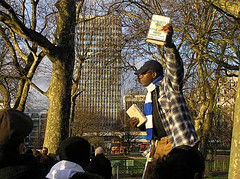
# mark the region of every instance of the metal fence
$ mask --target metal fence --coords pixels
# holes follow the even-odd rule
[[[144,168],[146,162],[146,158],[142,157],[116,157],[114,158],[109,158],[111,162],[112,166],[113,179],[128,178],[141,178]],[[222,157],[218,157],[214,158],[214,160],[205,162],[205,173],[207,174],[217,172],[228,172],[229,164],[229,156],[223,157],[225,156],[220,156]]]
[[[215,159],[212,161],[206,161],[205,164],[205,173],[212,172],[228,172],[229,166],[229,158],[227,157],[228,158],[220,159]]]
[[[141,178],[144,168],[146,162],[146,158],[138,157],[124,157],[122,158],[112,158],[110,159],[112,166],[113,179],[114,178],[121,178],[132,177],[136,178],[137,177]]]

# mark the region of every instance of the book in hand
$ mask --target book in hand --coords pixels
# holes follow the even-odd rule
[[[139,119],[139,123],[138,123],[137,127],[141,126],[142,124],[146,122],[147,118],[146,117],[138,107],[136,104],[134,104],[125,112],[129,115],[130,119],[131,117],[135,117]]]
[[[160,45],[164,45],[165,43],[166,37],[166,33],[160,30],[162,27],[171,22],[169,17],[162,16],[158,15],[153,15],[152,18],[150,26],[146,40],[148,42]]]

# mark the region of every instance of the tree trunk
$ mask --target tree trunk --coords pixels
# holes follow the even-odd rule
[[[234,118],[233,131],[232,135],[231,148],[230,160],[229,169],[229,173],[228,177],[229,179],[233,179],[240,178],[240,131],[239,133],[240,125],[240,86],[240,76],[238,76],[238,85],[237,90],[235,103]]]
[[[49,101],[49,107],[47,124],[44,145],[49,148],[49,153],[55,153],[59,146],[60,142],[68,136],[70,108],[71,104],[71,99],[72,77],[75,58],[75,45],[74,41],[76,21],[76,7],[75,0],[58,0],[56,4],[58,11],[58,20],[56,30],[54,34],[55,38],[52,43],[38,32],[34,31],[35,21],[33,23],[33,29],[26,27],[19,18],[19,16],[9,4],[4,1],[0,1],[0,6],[6,10],[1,10],[0,17],[0,21],[4,23],[6,26],[10,27],[12,31],[16,33],[25,39],[34,43],[31,52],[37,49],[37,44],[41,49],[42,56],[39,54],[42,58],[45,54],[52,63],[53,68],[51,80],[48,91],[45,93]],[[17,98],[18,109],[24,110],[25,102],[29,88],[28,82],[21,84],[19,91],[22,94],[18,94]],[[35,69],[29,69],[32,74],[28,72],[27,76],[31,81]],[[80,4],[82,6],[83,0],[81,2]],[[29,59],[31,63],[33,59]]]
[[[53,63],[53,71],[50,85],[47,96],[48,96],[49,102],[48,114],[47,121],[46,131],[45,135],[44,146],[48,147],[50,153],[55,153],[58,148],[61,141],[68,137],[69,125],[69,121],[71,101],[71,83],[72,71],[63,64],[57,61],[58,62]]]
[[[209,108],[208,114],[207,112],[205,119],[206,118],[205,124],[204,124],[202,136],[201,141],[201,145],[200,149],[206,159],[207,153],[207,149],[209,138],[209,134],[212,126],[213,114],[212,109],[213,111],[213,107],[212,106],[210,107]]]
[[[72,125],[74,121],[75,115],[76,100],[77,98],[80,94],[81,93],[78,88],[79,82],[80,81],[82,65],[85,58],[80,58],[82,59],[79,59],[78,63],[79,63],[78,65],[76,74],[72,88],[71,97],[71,105],[70,120],[69,120],[71,127],[70,125],[69,132],[69,136],[72,136]]]
[[[69,131],[69,122],[71,101],[72,78],[75,59],[75,46],[74,39],[75,35],[76,15],[76,8],[74,0],[59,0],[56,5],[58,9],[58,20],[57,27],[55,33],[56,42],[57,46],[55,56],[48,56],[52,62],[53,66],[53,70],[50,84],[49,88],[47,92],[47,96],[49,101],[47,123],[44,142],[44,146],[48,147],[50,153],[55,153],[58,148],[61,141],[68,137]]]

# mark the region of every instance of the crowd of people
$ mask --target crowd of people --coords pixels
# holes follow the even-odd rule
[[[41,179],[45,178],[54,179],[76,179],[80,178],[85,179],[111,179],[112,175],[112,169],[110,161],[104,156],[104,152],[102,147],[96,148],[94,155],[91,159],[91,147],[88,141],[81,137],[70,137],[64,140],[60,145],[57,155],[53,156],[49,156],[47,147],[43,147],[41,151],[28,149],[23,152],[24,146],[25,138],[31,131],[33,127],[32,121],[30,117],[23,113],[14,109],[5,109],[0,111],[0,179],[13,179],[32,178]],[[174,178],[177,176],[183,176],[188,179],[200,179],[203,177],[204,167],[204,159],[201,154],[196,148],[182,145],[174,148],[166,155],[155,161],[151,167],[149,178],[156,179],[156,178],[169,179]]]
[[[204,159],[201,153],[197,150],[199,141],[194,127],[182,92],[183,78],[183,62],[172,40],[173,29],[171,24],[168,24],[161,29],[167,34],[165,46],[166,50],[166,67],[164,75],[162,65],[158,62],[154,60],[148,61],[138,70],[134,73],[138,76],[140,82],[148,91],[144,110],[147,120],[144,124],[139,127],[142,130],[146,130],[148,139],[152,141],[152,151],[154,151],[147,177],[155,179],[159,178],[164,179],[180,178],[191,179],[199,179],[203,178],[204,167]],[[83,178],[110,179],[112,175],[112,170],[110,161],[104,156],[103,147],[96,148],[94,157],[90,158],[91,151],[91,147],[88,141],[81,137],[70,137],[64,140],[60,145],[56,157],[49,156],[47,147],[43,147],[41,152],[37,151],[27,150],[23,153],[25,138],[33,130],[33,124],[31,118],[25,114],[14,109],[4,109],[0,111],[0,179],[42,178],[57,179],[74,179]],[[129,121],[132,127],[136,127],[139,122],[139,118],[130,118]]]
[[[29,149],[24,150],[25,142],[25,138],[29,135],[33,128],[32,119],[24,113],[14,109],[4,109],[0,111],[0,179],[24,179],[28,178],[41,179],[47,178],[52,179],[71,179],[69,178],[78,179],[78,178],[85,179],[110,179],[112,175],[112,170],[110,161],[104,156],[104,152],[102,147],[98,147],[95,151],[95,156],[90,159],[91,149],[89,142],[85,139],[81,137],[70,137],[64,140],[60,145],[57,154],[54,156],[49,156],[47,147],[43,147],[41,151]]]

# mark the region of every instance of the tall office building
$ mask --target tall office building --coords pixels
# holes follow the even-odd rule
[[[98,116],[99,125],[103,127],[113,127],[117,122],[117,117],[120,110],[121,104],[121,65],[120,61],[121,51],[121,18],[118,16],[111,15],[103,17],[99,17],[93,20],[83,22],[78,24],[76,42],[77,44],[78,58],[83,58],[85,59],[82,67],[79,88],[83,91],[77,101],[76,112],[81,110],[81,113],[89,113],[93,116]],[[82,16],[82,19],[88,19],[93,16]],[[82,117],[85,118],[84,114]]]

